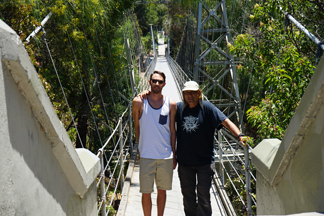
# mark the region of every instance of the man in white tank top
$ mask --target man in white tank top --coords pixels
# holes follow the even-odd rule
[[[152,207],[151,194],[153,191],[153,184],[155,179],[157,190],[157,208],[158,216],[162,216],[164,211],[166,200],[166,190],[171,190],[172,184],[172,175],[177,163],[175,155],[175,144],[176,140],[175,121],[175,117],[177,105],[174,101],[162,95],[162,89],[165,85],[165,73],[158,71],[154,71],[150,77],[149,83],[151,87],[151,93],[145,100],[138,96],[134,98],[132,106],[135,131],[137,142],[139,146],[140,164],[140,191],[142,194],[142,203],[143,211],[145,216],[150,216]]]

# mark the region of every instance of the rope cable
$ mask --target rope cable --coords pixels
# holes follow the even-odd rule
[[[245,18],[246,10],[247,0],[245,0],[245,7],[243,16],[243,20],[241,30],[241,35],[243,30]]]
[[[112,129],[109,123],[109,121],[105,106],[105,105],[102,94],[99,82],[99,77],[97,75],[93,60],[93,58],[90,52],[89,47],[88,39],[87,39],[85,31],[82,20],[81,22],[83,31],[84,35],[84,36],[88,50],[89,55],[91,60],[93,71],[95,76],[95,80],[97,84],[101,99],[102,104],[107,120],[108,127],[111,133],[112,131]],[[101,144],[102,146],[103,144],[103,143],[101,139],[100,135],[99,133],[99,137]],[[98,130],[97,126],[96,127]]]
[[[233,182],[231,178],[226,169],[224,169],[225,172],[232,185],[240,200],[244,206],[245,209],[246,207],[245,202],[243,201],[241,196],[239,192],[237,190],[234,183]],[[221,163],[224,168],[226,166],[222,163]]]
[[[237,171],[237,170],[233,164],[232,163],[227,154],[223,155],[226,157],[229,163],[235,172],[236,174],[239,178],[242,184],[245,185],[245,184],[240,175]],[[217,151],[215,149],[214,152],[218,155]],[[221,151],[226,152],[222,149],[224,148],[220,148]],[[224,166],[223,168],[225,168]]]
[[[234,0],[232,4],[232,13],[231,14],[235,14],[233,12],[235,8],[236,4],[236,1]],[[231,17],[231,27],[232,25],[233,15]]]
[[[241,119],[243,119],[244,114],[246,106],[248,95],[250,83],[252,75],[252,73],[254,66],[254,61],[252,61],[252,66],[249,78],[248,85],[245,98],[244,104],[242,112],[242,116]]]
[[[242,165],[243,164],[244,164],[243,160],[237,155],[236,155],[237,153],[236,152],[230,144],[226,137],[222,132],[221,130],[220,132],[229,146],[234,156],[235,154],[236,156],[240,161]],[[255,181],[256,181],[256,179],[251,171],[249,171],[250,174]]]
[[[111,62],[114,73],[113,73],[117,89],[117,92],[119,92],[119,86],[117,80],[115,71],[116,69],[115,70],[115,65],[113,59],[112,51],[111,42],[112,44],[111,34],[108,34],[107,30],[105,35],[106,37],[107,42],[108,41],[110,41],[110,45],[108,46],[109,48],[109,56],[111,60],[112,58],[112,61]],[[120,103],[122,103],[123,100],[122,100],[120,95],[118,93]],[[110,37],[110,40],[108,40],[107,35],[111,36]],[[104,27],[105,31],[107,29],[103,23]]]
[[[244,181],[243,180],[240,176],[238,172],[237,171],[236,167],[233,165],[231,161],[225,153],[224,157],[225,156],[233,169],[236,174],[239,178],[242,184],[245,185]],[[256,202],[252,195],[251,191],[248,191],[251,196],[252,199],[255,205],[256,205]],[[224,169],[226,169],[226,168],[223,163],[221,163]],[[234,157],[241,158],[238,156],[236,156],[233,154]],[[217,155],[217,151],[215,150],[214,151]],[[250,174],[252,173],[249,170]],[[255,177],[252,175],[251,175],[251,176]],[[234,186],[235,188],[235,185]]]
[[[70,38],[69,34],[67,34],[68,38],[72,51],[74,58],[74,62],[75,60],[76,64],[79,74],[81,81],[85,94],[90,110],[90,112],[92,116],[94,123],[95,127],[96,125],[96,130],[98,134],[99,138],[100,136],[100,135],[99,131],[97,127],[96,119],[92,110],[92,108],[88,93],[87,94],[87,90],[83,79],[79,65],[77,60],[73,46]]]
[[[128,61],[126,66],[127,70],[124,76],[123,77],[125,80],[127,88],[125,89],[131,89],[128,82],[131,80],[129,79],[128,79],[130,75],[129,76],[129,72],[130,68],[129,70],[130,65],[128,65]],[[125,45],[127,44],[127,39],[125,31],[124,33],[124,42],[125,50],[124,48],[125,52],[125,53],[127,57],[127,49]],[[130,53],[131,57],[133,55],[132,54],[130,49],[128,50]],[[126,96],[127,92],[127,90],[125,93]],[[131,58],[131,62],[132,61],[132,57]]]
[[[284,40],[286,33],[287,25],[288,27],[289,23],[288,14],[285,16],[284,29],[284,33],[280,42],[280,47],[277,55],[276,68],[277,68],[279,61],[282,49],[282,43]],[[272,92],[273,85],[272,83],[270,90],[270,94],[271,96]]]
[[[108,81],[108,76],[106,68],[106,64],[104,60],[103,62],[104,71],[106,76],[106,77],[109,90],[111,99],[112,99],[113,104],[115,113],[116,114],[116,118],[118,118],[117,111],[116,113],[116,108],[114,98],[112,92],[112,91],[109,80]],[[100,41],[98,35],[97,30],[95,26],[95,23],[94,23],[94,27],[97,40],[99,48],[101,58],[102,57],[103,57],[102,53],[102,49],[100,43]],[[107,120],[107,124],[109,125],[109,122],[107,114],[105,109],[105,111]],[[94,18],[93,17],[93,22],[94,22]]]
[[[52,63],[57,77],[62,91],[64,97],[69,110],[69,112],[71,116],[73,122],[77,132],[78,137],[83,148],[84,148],[84,146],[83,144],[78,130],[73,116],[67,99],[65,92],[60,79],[58,73],[53,59],[47,42],[46,37],[46,33],[44,27],[42,27],[44,41],[48,52]]]

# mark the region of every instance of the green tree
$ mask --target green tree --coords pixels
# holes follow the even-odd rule
[[[134,2],[130,0],[116,1],[77,1],[71,2],[63,0],[42,2],[36,1],[4,0],[0,6],[0,17],[19,34],[31,58],[58,115],[77,147],[81,147],[81,143],[86,147],[95,152],[101,146],[100,142],[110,134],[109,127],[115,127],[118,117],[128,104],[121,100],[118,91],[127,96],[130,94],[125,73],[127,72],[124,47],[124,35],[118,32],[122,27],[124,12],[132,8]],[[81,140],[77,136],[67,104],[65,100],[46,46],[42,37],[45,37],[69,105],[76,122]],[[49,12],[53,14],[44,27],[46,35],[41,31],[29,43],[25,42],[26,37],[34,30]],[[98,126],[99,134],[95,131]]]
[[[289,123],[310,80],[313,73],[314,63],[314,53],[305,55],[304,49],[315,44],[310,43],[308,38],[295,27],[291,25],[285,27],[284,23],[285,17],[283,12],[279,10],[279,6],[286,6],[280,1],[268,1],[261,5],[255,3],[253,14],[250,14],[250,23],[249,27],[252,34],[247,33],[238,35],[235,40],[234,45],[229,45],[233,53],[242,63],[238,68],[239,77],[252,73],[252,81],[248,104],[247,118],[248,122],[252,127],[256,128],[257,132],[254,136],[259,140],[266,138],[282,138]],[[298,46],[296,41],[299,41]]]

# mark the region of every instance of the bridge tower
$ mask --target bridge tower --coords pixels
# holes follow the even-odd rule
[[[199,2],[198,9],[196,38],[195,49],[195,58],[193,75],[193,79],[199,83],[202,88],[203,95],[207,95],[211,102],[215,104],[219,108],[242,129],[242,113],[238,87],[236,73],[236,69],[233,56],[229,53],[229,47],[231,43],[230,32],[226,9],[225,0],[220,0],[215,7],[209,6],[205,3]]]

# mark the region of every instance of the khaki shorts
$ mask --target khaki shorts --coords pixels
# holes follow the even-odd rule
[[[143,193],[151,193],[153,192],[153,188],[154,178],[156,185],[157,189],[164,190],[171,190],[172,188],[173,165],[173,158],[169,159],[156,159],[140,158],[140,192]]]

